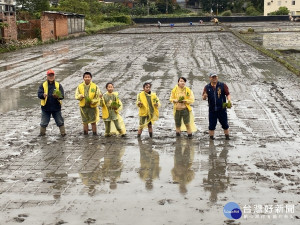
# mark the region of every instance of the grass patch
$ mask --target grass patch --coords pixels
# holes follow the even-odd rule
[[[86,30],[85,31],[89,34],[93,34],[97,33],[102,30],[107,30],[109,28],[124,26],[124,27],[129,25],[128,24],[117,22],[103,22],[103,23],[95,25],[91,27],[86,27]]]

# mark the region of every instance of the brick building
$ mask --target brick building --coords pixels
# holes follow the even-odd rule
[[[46,41],[52,39],[57,39],[63,37],[67,37],[67,36],[76,34],[81,33],[85,31],[84,19],[84,15],[64,12],[46,11],[47,12],[43,12],[41,19],[41,37],[42,41]]]
[[[6,42],[12,40],[17,40],[17,34],[16,15],[16,1],[14,0],[0,0],[0,23],[5,25],[2,27],[0,27],[0,38],[2,42]]]

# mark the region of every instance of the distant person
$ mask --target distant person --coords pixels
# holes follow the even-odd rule
[[[160,30],[161,24],[161,22],[159,20],[157,25]]]
[[[41,109],[42,111],[40,127],[40,132],[39,136],[45,136],[46,132],[46,129],[50,121],[51,116],[51,114],[54,119],[56,123],[56,124],[59,128],[60,132],[63,137],[66,135],[64,123],[64,120],[61,113],[61,107],[62,101],[64,98],[64,91],[62,85],[55,81],[55,72],[51,69],[47,71],[47,79],[43,84],[39,86],[38,93],[38,98],[41,99]]]
[[[215,25],[218,25],[219,24],[219,20],[217,18],[213,18],[211,21],[215,23]]]
[[[289,19],[292,23],[294,20],[294,19],[290,14]]]
[[[196,128],[194,122],[194,117],[192,111],[191,104],[194,103],[194,96],[193,91],[189,88],[185,86],[187,79],[181,76],[178,80],[178,84],[174,87],[171,93],[170,100],[173,104],[173,111],[175,123],[176,131],[176,135],[178,138],[181,134],[181,131],[187,131],[188,137],[192,139],[192,132],[196,132]]]
[[[89,72],[85,72],[83,75],[83,82],[80,84],[78,86],[75,93],[75,99],[79,100],[80,112],[82,120],[83,126],[83,131],[84,135],[88,135],[88,124],[91,124],[92,128],[93,135],[97,135],[97,129],[96,124],[99,120],[99,111],[98,107],[100,99],[101,95],[102,96],[101,92],[99,88],[96,84],[92,82],[92,74]]]
[[[154,122],[158,120],[159,116],[159,112],[160,102],[156,94],[157,93],[152,92],[151,89],[152,84],[148,82],[147,82],[143,84],[143,91],[138,94],[137,96],[137,100],[136,104],[139,109],[139,125],[137,137],[141,137],[142,132],[145,127],[148,127],[148,131],[151,139],[153,135],[153,130],[152,126]]]
[[[125,126],[122,118],[119,113],[122,109],[122,103],[120,99],[119,100],[118,92],[114,92],[114,87],[113,83],[107,83],[106,86],[107,91],[100,100],[100,105],[102,108],[102,119],[104,120],[105,128],[105,136],[108,137],[112,135],[113,134],[119,134],[123,137],[125,136],[126,132]]]
[[[204,100],[208,99],[209,109],[209,131],[210,139],[214,141],[214,132],[216,128],[217,122],[218,120],[223,127],[226,140],[229,140],[229,128],[227,114],[227,107],[230,108],[231,106],[231,97],[230,95],[228,86],[224,83],[218,81],[218,77],[217,73],[213,72],[209,74],[210,83],[207,84],[204,88],[202,96],[203,100]],[[226,97],[228,101],[228,104],[224,107],[226,103]]]
[[[199,23],[202,24],[203,24],[203,20],[200,20]]]

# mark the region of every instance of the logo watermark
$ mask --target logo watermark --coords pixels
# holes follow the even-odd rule
[[[226,217],[230,219],[237,219],[241,218],[242,214],[242,212],[238,204],[234,202],[230,202],[226,204],[223,209],[223,212]]]

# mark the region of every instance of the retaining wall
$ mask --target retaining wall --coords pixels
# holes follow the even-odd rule
[[[204,22],[209,22],[214,17],[179,17],[175,18],[133,18],[134,23],[143,23],[147,24],[156,23],[159,21],[162,23],[181,23],[198,22],[201,20]],[[252,22],[273,21],[289,21],[289,16],[231,16],[229,17],[216,17],[214,18],[218,18],[220,22]]]

